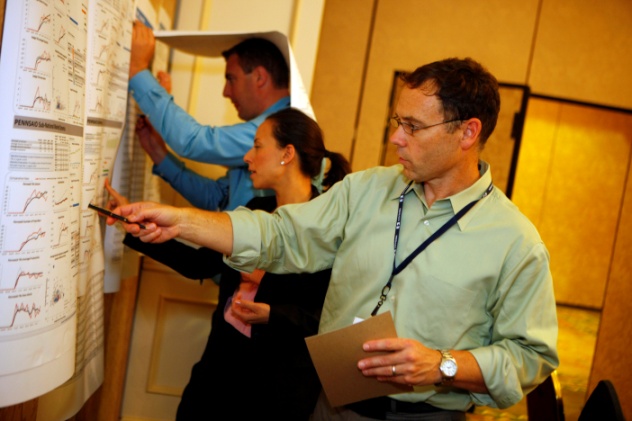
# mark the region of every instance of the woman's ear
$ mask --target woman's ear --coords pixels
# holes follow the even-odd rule
[[[295,146],[290,144],[284,147],[283,157],[283,161],[284,161],[286,165],[292,161],[295,158],[296,154]]]

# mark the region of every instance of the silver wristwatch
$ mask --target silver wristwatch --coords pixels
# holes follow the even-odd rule
[[[441,373],[442,379],[440,385],[445,386],[449,386],[453,381],[457,372],[457,363],[455,359],[448,350],[440,350],[441,355],[442,357],[439,369]]]

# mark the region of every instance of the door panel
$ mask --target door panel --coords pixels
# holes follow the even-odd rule
[[[211,327],[210,319],[217,303],[218,286],[211,281],[205,281],[203,285],[196,281],[184,278],[163,265],[145,257],[142,262],[140,285],[130,353],[122,412],[124,420],[144,419],[173,421],[183,388],[187,384],[193,364],[199,360],[206,343]]]
[[[544,99],[532,98],[529,104],[517,171],[513,200],[536,225],[551,254],[551,262],[557,303],[601,309],[611,262],[632,147],[632,115],[620,112]]]

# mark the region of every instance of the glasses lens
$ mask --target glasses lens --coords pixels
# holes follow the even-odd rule
[[[392,127],[396,129],[401,126],[405,133],[410,134],[414,133],[413,132],[411,125],[407,123],[399,121],[397,118],[393,117],[392,116],[389,120]]]

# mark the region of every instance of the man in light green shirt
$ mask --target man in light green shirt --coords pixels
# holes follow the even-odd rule
[[[258,267],[276,273],[313,272],[332,267],[332,276],[321,319],[320,333],[348,326],[356,319],[391,311],[399,337],[365,342],[365,351],[392,351],[386,355],[366,358],[357,363],[364,376],[414,386],[413,392],[365,401],[342,408],[331,408],[323,395],[316,408],[315,419],[355,420],[360,419],[465,419],[465,411],[475,404],[503,408],[513,405],[557,368],[557,322],[548,252],[534,227],[492,182],[488,164],[478,159],[485,143],[495,127],[500,103],[496,79],[472,59],[449,59],[425,65],[407,75],[390,123],[397,128],[389,140],[397,146],[401,165],[388,168],[375,168],[351,174],[320,197],[304,204],[281,207],[272,215],[240,209],[230,213],[210,213],[192,209],[178,209],[152,204],[133,204],[118,210],[133,221],[144,221],[148,229],[126,224],[126,229],[146,241],[158,242],[178,236],[224,252],[230,265],[249,272]]]

